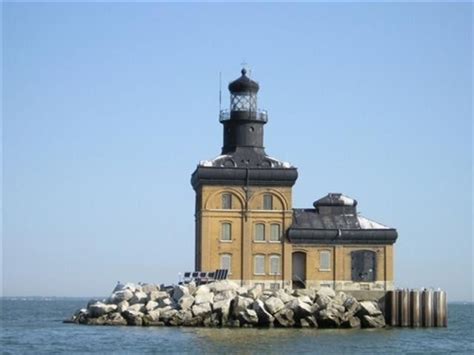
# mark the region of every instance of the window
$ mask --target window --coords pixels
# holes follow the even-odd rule
[[[331,268],[330,262],[331,256],[331,255],[330,251],[320,251],[319,254],[320,261],[320,265],[319,266],[320,270],[330,270]]]
[[[232,195],[229,193],[223,193],[222,196],[222,209],[232,209]]]
[[[263,255],[255,255],[254,258],[254,274],[257,275],[265,275],[265,256]]]
[[[220,258],[220,268],[223,269],[227,269],[229,274],[231,274],[232,255],[230,254],[222,254]]]
[[[272,255],[271,257],[270,255],[270,274],[273,275],[280,275],[281,273],[281,269],[280,256],[276,255]]]
[[[273,200],[272,195],[268,194],[265,194],[263,197],[263,209],[266,210],[272,210],[273,208]]]
[[[226,222],[221,224],[221,240],[224,241],[229,241],[232,239],[231,234],[231,224]]]
[[[281,239],[280,225],[278,224],[271,224],[271,228],[270,241],[280,241]]]
[[[254,240],[257,241],[265,241],[265,225],[261,223],[257,223],[259,224],[255,224],[255,231]]]
[[[270,285],[270,289],[273,290],[279,290],[280,288],[280,283],[271,283]]]

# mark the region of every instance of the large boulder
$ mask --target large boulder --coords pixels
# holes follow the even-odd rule
[[[172,307],[174,306],[174,303],[172,299],[168,297],[166,298],[161,298],[157,300],[159,306],[158,306],[159,308]]]
[[[210,315],[212,311],[212,309],[210,303],[203,303],[201,304],[196,304],[193,306],[192,307],[192,312],[194,316],[204,318]]]
[[[126,301],[121,301],[121,302],[117,304],[117,312],[121,313],[125,311],[130,306],[128,302]]]
[[[339,312],[333,308],[328,308],[320,310],[317,314],[317,321],[320,327],[329,328],[338,328],[341,323],[341,318]]]
[[[236,283],[229,280],[220,280],[222,281],[218,281],[211,283],[208,285],[211,291],[215,293],[218,293],[226,291],[234,291],[234,292],[240,287]]]
[[[173,298],[177,303],[183,296],[187,296],[189,295],[189,291],[187,287],[180,285],[175,285],[173,289]]]
[[[169,325],[176,326],[178,326],[186,324],[190,324],[190,323],[193,317],[193,315],[190,310],[179,310],[178,312],[174,314],[174,316],[169,319]]]
[[[377,303],[372,301],[363,301],[358,304],[360,305],[359,316],[361,316],[367,315],[373,317],[381,315],[382,313]]]
[[[244,324],[254,325],[258,324],[259,320],[258,316],[255,310],[249,309],[245,309],[239,313],[238,319],[240,320],[241,325]]]
[[[141,291],[136,291],[133,296],[129,301],[129,302],[132,306],[134,304],[141,303],[146,304],[148,300],[148,295],[145,293]]]
[[[113,304],[108,305],[101,302],[94,302],[88,306],[88,313],[91,318],[96,318],[108,313],[113,312],[117,310],[117,305]]]
[[[156,310],[149,311],[147,315],[148,318],[152,321],[159,321],[160,317],[160,315],[161,311],[158,309],[154,309]]]
[[[360,304],[359,303],[354,297],[350,296],[348,296],[345,300],[343,304],[343,305],[348,313],[352,315],[356,314],[361,308]]]
[[[194,302],[194,297],[190,295],[188,295],[180,298],[178,302],[179,308],[183,310],[190,310]]]
[[[223,325],[227,323],[229,318],[230,304],[231,306],[232,299],[225,299],[213,303],[213,308],[214,312],[218,317],[221,325],[222,324]]]
[[[253,309],[256,313],[258,317],[258,324],[262,326],[268,326],[273,325],[274,318],[265,308],[264,304],[265,303],[258,299],[256,300],[255,300],[252,307]]]
[[[317,304],[319,309],[324,309],[332,302],[332,298],[331,298],[328,296],[323,295],[319,296],[319,295],[316,297],[315,304]]]
[[[282,300],[276,297],[270,297],[264,301],[265,306],[271,314],[274,314],[283,309],[285,305],[284,304]]]
[[[335,290],[331,288],[326,286],[322,286],[317,292],[316,295],[319,297],[326,296],[332,298],[334,298],[336,295]]]
[[[248,290],[247,294],[249,298],[251,298],[255,300],[261,296],[263,291],[263,288],[259,283]]]
[[[143,318],[144,314],[141,312],[130,310],[128,309],[121,314],[125,318],[128,325],[137,326],[141,326],[143,323]]]
[[[253,303],[253,299],[241,296],[236,296],[233,300],[231,304],[231,307],[233,316],[237,318],[241,312],[250,307]]]
[[[386,325],[384,316],[382,314],[374,316],[364,315],[363,315],[361,319],[362,326],[365,328],[382,328]]]
[[[151,291],[149,294],[149,300],[153,301],[157,301],[160,299],[168,298],[169,296],[169,295],[167,292],[163,291],[156,290],[158,291]]]
[[[310,298],[311,302],[314,301],[314,300],[316,296],[316,290],[311,288],[307,288],[305,289],[297,289],[294,291],[294,295],[297,297],[306,296]]]
[[[307,317],[299,319],[296,323],[298,327],[305,328],[314,328],[318,327],[318,324],[315,317],[313,316],[307,316]]]
[[[126,320],[121,314],[117,312],[113,312],[113,313],[106,314],[104,317],[104,325],[109,325],[113,326],[122,325],[127,325],[127,321]]]
[[[285,307],[290,309],[293,311],[295,319],[299,319],[304,318],[312,315],[312,310],[311,305],[308,304],[302,301],[298,298],[297,298],[285,304]]]
[[[334,298],[333,301],[333,303],[340,305],[344,305],[345,302],[348,297],[344,292],[338,292]]]
[[[153,310],[157,308],[158,308],[159,305],[158,302],[154,301],[148,301],[146,305],[145,306],[145,307],[148,312]]]
[[[146,309],[145,304],[141,303],[135,303],[137,304],[130,305],[127,309],[127,310],[132,311],[144,313],[146,312]]]
[[[344,319],[343,320],[340,325],[343,328],[360,328],[361,326],[361,322],[359,318],[354,316],[351,316]]]
[[[283,327],[291,327],[295,325],[294,314],[294,312],[289,308],[285,307],[279,311],[274,315],[275,319],[275,325]]]
[[[310,305],[314,304],[313,303],[310,297],[306,295],[302,296],[300,296],[297,298],[301,301]]]
[[[143,284],[142,287],[142,291],[148,294],[152,293],[150,292],[155,292],[160,290],[159,287],[159,286],[152,284]]]
[[[124,290],[119,290],[113,293],[110,298],[110,301],[117,304],[123,301],[129,301],[134,295],[132,291],[128,289],[122,289]]]
[[[160,310],[160,320],[164,322],[165,324],[169,324],[170,319],[173,318],[178,311],[177,310],[168,308],[169,309],[164,310]]]
[[[200,293],[196,293],[194,300],[194,302],[197,306],[198,305],[206,303],[213,303],[214,293],[210,292],[204,293],[206,292],[202,292]]]
[[[227,290],[214,294],[214,297],[213,301],[216,302],[229,299],[233,299],[236,296],[236,292],[233,290]]]
[[[285,304],[296,298],[290,294],[285,290],[284,289],[280,289],[275,292],[275,297],[279,298]]]

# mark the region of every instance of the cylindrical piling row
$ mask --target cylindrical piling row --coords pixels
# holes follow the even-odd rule
[[[447,317],[446,296],[446,292],[444,291],[438,290],[434,292],[434,326],[439,327],[446,327],[447,325]]]
[[[411,314],[411,326],[414,327],[419,327],[422,325],[421,308],[421,302],[420,291],[416,290],[411,290],[410,294]]]
[[[387,320],[389,324],[393,327],[398,326],[400,325],[399,320],[399,290],[392,290],[394,291],[389,291],[388,297],[389,303],[389,307],[388,311],[389,313],[389,317]]]
[[[422,323],[424,327],[433,327],[434,324],[433,319],[433,294],[432,290],[428,289],[425,289],[422,293]]]
[[[400,312],[400,326],[405,327],[411,326],[410,325],[410,297],[409,290],[407,289],[402,289],[400,292],[399,300]]]

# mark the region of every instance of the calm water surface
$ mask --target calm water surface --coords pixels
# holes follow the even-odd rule
[[[86,326],[70,324],[63,324],[62,320],[67,318],[77,309],[85,306],[87,299],[54,299],[50,300],[12,299],[2,298],[0,311],[1,329],[0,341],[3,354],[87,353],[177,353],[181,352],[194,353],[356,353],[364,354],[379,353],[474,353],[474,326],[473,322],[474,304],[449,304],[449,328],[413,329],[352,330],[282,329],[210,329],[206,328],[128,327]]]

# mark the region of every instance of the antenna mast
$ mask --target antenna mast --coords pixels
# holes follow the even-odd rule
[[[220,114],[222,109],[221,105],[222,101],[222,85],[221,74],[221,70],[219,73],[219,116]]]

